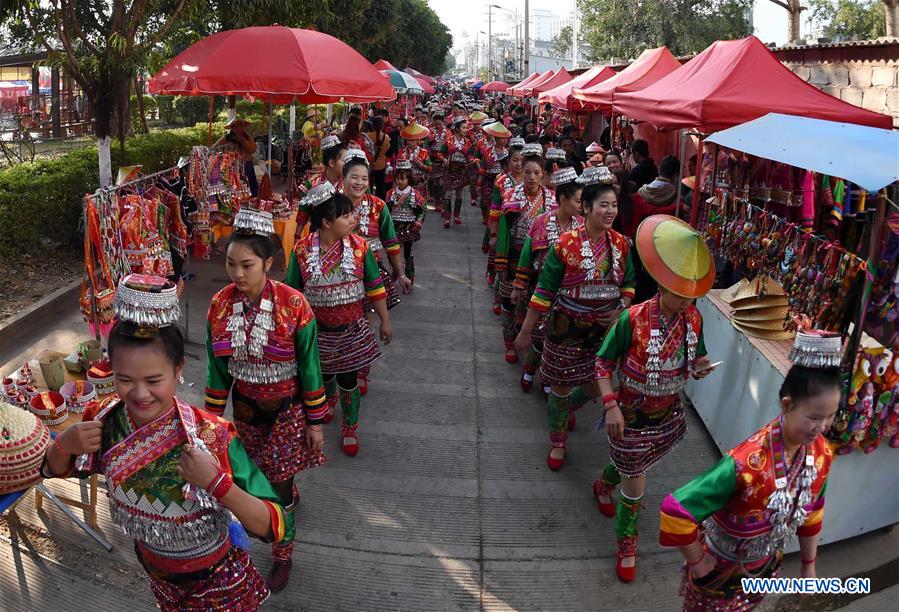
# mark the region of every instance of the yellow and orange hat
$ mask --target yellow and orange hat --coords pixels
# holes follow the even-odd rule
[[[429,129],[417,123],[413,123],[404,128],[400,133],[400,137],[405,140],[420,140],[427,137],[430,133]]]
[[[704,239],[698,232],[683,221],[670,215],[653,215],[644,220],[638,228],[636,236],[636,245],[638,253],[646,270],[659,285],[684,298],[697,298],[703,296],[711,289],[715,279],[715,266],[713,257]]]
[[[487,124],[482,127],[483,131],[490,136],[497,138],[511,138],[512,134],[501,122],[495,120],[495,122]]]

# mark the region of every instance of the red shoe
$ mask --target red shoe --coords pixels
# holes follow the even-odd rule
[[[435,212],[439,214],[443,213],[443,209],[442,205],[438,205],[440,204],[436,205],[435,206]]]
[[[495,303],[493,307],[493,312],[496,316],[501,314],[501,304],[497,303]]]
[[[292,558],[285,561],[276,560],[267,578],[266,583],[269,589],[273,592],[277,592],[283,590],[287,585],[289,581],[290,571],[292,567]]]
[[[360,396],[365,396],[368,391],[368,381],[367,377],[356,378],[360,393]]]
[[[487,219],[483,219],[482,221],[482,225],[486,226],[488,225],[488,221]]]
[[[609,486],[603,482],[602,478],[597,478],[593,484],[593,493],[598,505],[599,510],[605,517],[614,518],[616,511],[616,505],[612,495],[613,487]],[[601,496],[607,496],[611,500],[607,503],[603,503],[600,499]]]
[[[491,273],[486,274],[486,279],[488,286],[493,286],[495,283],[495,275]]]
[[[512,364],[517,363],[518,359],[517,353],[512,349],[508,349],[505,354],[505,362]]]
[[[454,218],[454,222],[456,225],[460,225],[461,223],[461,219],[458,215]]]
[[[334,417],[334,408],[329,401],[328,411],[325,416],[323,420],[324,424],[328,424],[332,422]]]
[[[525,377],[523,373],[520,379],[520,385],[522,389],[525,393],[529,393],[531,391],[533,384],[533,379],[529,380],[528,381]]]
[[[358,439],[354,430],[350,428],[345,427],[342,432],[341,437],[341,448],[344,453],[345,454],[350,457],[355,457],[359,451],[359,446]],[[354,441],[347,444],[346,439],[350,439]]]
[[[450,225],[450,221],[447,217],[447,219],[445,219],[443,223],[443,227],[444,229],[448,229]]]
[[[575,429],[576,425],[576,416],[574,412],[573,411],[569,413],[569,415],[567,423],[568,431],[572,431]]]
[[[637,536],[618,539],[618,547],[616,569],[617,575],[620,581],[626,583],[632,582],[636,578]],[[634,557],[634,565],[631,567],[622,566],[622,561],[629,557]]]
[[[553,449],[551,448],[550,452],[547,456],[546,460],[548,468],[553,471],[558,471],[563,467],[567,453],[561,458],[554,458],[551,453]]]

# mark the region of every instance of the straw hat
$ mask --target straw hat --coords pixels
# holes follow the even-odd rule
[[[682,184],[687,188],[692,191],[696,191],[696,180],[695,176],[690,176],[682,179]]]
[[[497,121],[486,125],[482,128],[485,133],[496,138],[511,138],[511,133],[501,122]]]
[[[779,305],[777,306],[763,307],[734,311],[732,318],[742,323],[746,323],[766,321],[778,321],[782,322],[785,318],[789,309],[787,305]]]
[[[636,240],[637,250],[646,270],[658,284],[684,298],[698,298],[709,292],[715,280],[715,264],[706,242],[698,232],[678,218],[668,215],[653,215],[644,220],[637,229]]]
[[[479,123],[483,121],[489,117],[483,111],[475,110],[468,116],[468,121],[474,123]]]
[[[230,120],[225,124],[225,128],[229,129],[239,124],[248,125],[247,121],[237,116],[236,116]]]
[[[595,141],[592,141],[589,146],[586,147],[586,153],[600,153],[604,152],[604,148]]]
[[[52,442],[49,430],[34,413],[0,401],[0,495],[27,489],[41,480],[40,470],[46,450]]]
[[[116,186],[120,186],[124,184],[139,178],[140,172],[142,165],[134,165],[130,166],[119,167],[116,182]]]
[[[731,308],[735,311],[750,310],[755,309],[788,306],[789,301],[783,288],[774,280],[766,276],[760,276],[740,287],[730,302]]]
[[[762,339],[774,341],[789,340],[794,337],[795,332],[781,329],[779,330],[761,329],[752,327],[733,321],[732,324],[737,330],[748,336],[757,337]]]
[[[427,137],[430,133],[429,129],[416,123],[412,123],[400,132],[400,137],[405,140],[420,140]]]

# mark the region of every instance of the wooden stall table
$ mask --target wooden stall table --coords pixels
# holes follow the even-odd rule
[[[99,475],[92,474],[87,478],[88,498],[87,502],[70,498],[66,496],[53,494],[42,484],[35,486],[35,510],[42,511],[44,497],[49,498],[87,533],[108,550],[112,550],[112,545],[100,534],[94,531],[98,526],[97,519],[98,483]],[[83,415],[69,413],[67,420],[61,424],[49,427],[52,434],[56,437],[73,425],[81,422]],[[35,386],[41,390],[46,390],[47,386],[37,358],[29,361],[35,380]],[[69,382],[86,379],[84,374],[74,374],[66,370],[65,381]],[[82,510],[87,517],[88,525],[84,525],[81,521],[69,508],[76,508]],[[66,353],[51,351],[45,351],[44,355],[56,355],[64,359]],[[100,395],[97,400],[103,399],[109,395]]]

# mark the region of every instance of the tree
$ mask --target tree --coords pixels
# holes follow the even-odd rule
[[[676,55],[692,54],[700,51],[716,40],[742,38],[752,33],[750,17],[753,0],[579,0],[581,15],[581,39],[590,46],[591,59],[595,61],[613,58],[633,58],[647,48],[666,46]]]
[[[553,51],[557,57],[563,57],[570,51],[572,44],[573,32],[571,26],[565,26],[560,30],[559,34],[554,37],[551,42]]]
[[[788,11],[788,32],[789,42],[793,43],[801,41],[800,30],[801,12],[808,8],[801,5],[801,0],[769,0]]]
[[[839,0],[835,3],[831,0],[810,0],[810,14],[814,21],[821,25],[825,36],[836,41],[845,40],[872,39],[885,35],[885,13],[883,3],[879,0]]]

